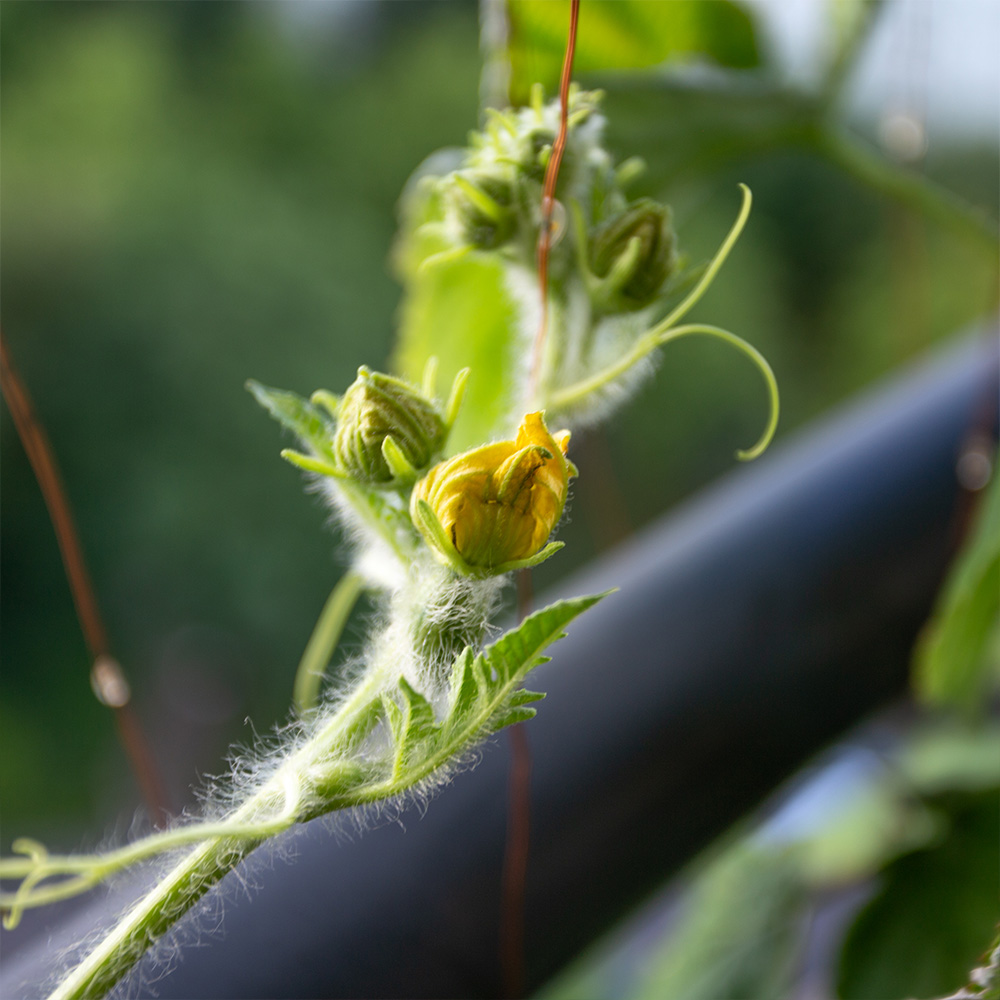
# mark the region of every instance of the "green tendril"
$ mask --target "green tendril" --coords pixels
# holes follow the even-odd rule
[[[545,409],[557,412],[569,411],[579,407],[592,395],[606,388],[667,342],[694,334],[712,336],[723,340],[746,354],[755,364],[764,378],[768,390],[769,408],[768,422],[758,442],[752,448],[736,451],[736,457],[742,461],[756,459],[768,446],[776,430],[780,409],[779,391],[773,371],[761,353],[741,338],[719,327],[701,324],[675,325],[701,298],[712,283],[744,229],[753,202],[749,187],[740,184],[743,200],[736,220],[695,287],[669,315],[639,338],[630,350],[610,366],[574,384],[553,391],[544,402]],[[583,226],[582,213],[578,205],[572,205],[578,229]]]

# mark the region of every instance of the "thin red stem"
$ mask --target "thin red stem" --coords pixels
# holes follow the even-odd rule
[[[532,755],[523,724],[516,724],[509,732],[511,759],[508,789],[508,820],[502,884],[500,943],[500,958],[506,997],[512,998],[523,997],[525,986],[525,902],[530,840]],[[580,0],[571,0],[570,22],[560,84],[560,122],[545,175],[541,208],[542,218],[537,249],[537,261],[541,306],[541,315],[534,346],[528,399],[533,402],[538,388],[548,323],[548,265],[552,242],[552,221],[558,177],[567,139],[569,93],[576,42]],[[521,621],[531,612],[533,599],[531,570],[522,570],[517,577],[518,608]]]
[[[541,207],[542,218],[537,249],[537,261],[541,303],[541,316],[534,344],[530,383],[529,398],[533,398],[537,391],[548,325],[548,266],[552,240],[552,221],[558,177],[567,139],[569,90],[576,43],[580,0],[571,0],[570,22],[560,84],[560,123],[545,174]]]
[[[130,705],[129,687],[120,666],[109,652],[106,629],[102,620],[65,489],[50,443],[36,414],[29,395],[12,362],[5,339],[0,336],[0,386],[50,515],[81,628],[93,662],[92,683],[97,697],[114,711],[120,739],[148,807],[158,823],[167,819],[166,794],[151,752]]]

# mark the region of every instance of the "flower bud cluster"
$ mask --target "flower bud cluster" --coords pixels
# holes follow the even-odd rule
[[[649,199],[640,199],[595,228],[590,235],[588,250],[588,265],[596,281],[592,282],[592,295],[607,312],[632,311],[644,308],[656,299],[667,280],[676,268],[676,242],[669,208]]]
[[[295,465],[327,477],[338,498],[363,515],[359,521],[380,534],[405,564],[426,544],[436,561],[466,577],[483,578],[538,564],[562,546],[548,541],[562,514],[575,467],[565,458],[570,432],[549,433],[540,411],[525,416],[514,440],[496,442],[441,460],[462,396],[467,370],[459,372],[443,412],[426,393],[398,378],[364,368],[340,399],[322,390],[314,394],[310,404],[291,394],[254,385],[258,398],[302,438],[312,455],[285,450],[281,454]],[[335,425],[319,413],[319,405],[335,418]],[[433,382],[433,364],[425,376],[425,386]]]
[[[602,94],[574,89],[570,91],[567,140],[556,188],[557,214],[575,213],[576,229],[555,253],[554,271],[578,270],[597,314],[632,312],[647,307],[657,299],[676,268],[675,240],[668,207],[646,198],[630,202],[623,188],[635,171],[618,167],[602,145],[604,120],[598,110]],[[412,187],[403,211],[419,229],[433,229],[440,237],[428,243],[437,253],[447,248],[499,252],[511,261],[533,269],[541,216],[542,185],[561,119],[558,99],[544,105],[539,91],[532,106],[491,113],[484,130],[470,134],[470,143],[451,172],[426,174]]]

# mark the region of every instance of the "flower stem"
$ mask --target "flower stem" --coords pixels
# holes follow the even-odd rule
[[[293,696],[294,704],[300,713],[315,708],[324,671],[337,644],[352,610],[365,586],[363,576],[352,570],[348,570],[335,585],[325,604],[299,664],[294,683]]]
[[[349,788],[356,783],[358,767],[342,758],[345,747],[358,738],[384,681],[378,672],[370,672],[317,733],[277,768],[272,777],[224,822],[201,831],[211,835],[178,863],[121,918],[89,954],[60,983],[48,1000],[80,1000],[102,996],[131,969],[145,951],[262,841],[300,822],[342,805]],[[180,828],[178,841],[186,839],[185,828]],[[160,838],[169,839],[170,831]]]

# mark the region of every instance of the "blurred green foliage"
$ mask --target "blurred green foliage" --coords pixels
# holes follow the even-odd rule
[[[645,914],[650,927],[621,934],[595,947],[539,994],[546,1000],[650,1000],[668,996],[675,1000],[776,1000],[799,995],[836,996],[848,1000],[896,1000],[941,997],[966,983],[972,969],[984,960],[1000,914],[996,888],[1000,879],[998,791],[1000,787],[1000,728],[995,724],[974,731],[943,720],[921,724],[878,762],[871,751],[849,746],[839,765],[848,764],[833,781],[818,771],[822,803],[806,813],[792,804],[792,817],[784,820],[781,808],[764,823],[743,822],[695,861],[656,916]],[[864,775],[856,766],[866,760]]]
[[[219,756],[233,739],[250,739],[246,715],[262,733],[286,716],[295,665],[341,563],[319,502],[301,498],[301,478],[276,457],[281,442],[242,387],[248,376],[301,392],[347,386],[359,364],[385,364],[400,296],[387,267],[397,198],[413,168],[435,149],[460,145],[477,121],[478,23],[474,4],[114,4],[8,0],[0,6],[3,330],[58,454],[114,647],[136,688],[136,703],[179,806],[200,770],[219,770]],[[752,185],[756,207],[748,230],[704,304],[704,314],[756,344],[771,360],[782,384],[784,433],[983,312],[993,296],[994,262],[980,247],[869,191],[802,145],[753,138],[795,129],[802,105],[765,68],[738,77],[755,111],[663,79],[608,80],[609,135],[617,156],[643,155],[651,167],[635,191],[672,202],[682,248],[693,261],[709,256],[732,221],[738,180]],[[2,449],[3,674],[0,678],[0,783],[6,835],[30,834],[66,848],[138,802],[108,716],[89,691],[87,659],[42,500],[4,410]],[[538,588],[731,466],[733,450],[756,437],[766,402],[743,360],[709,343],[671,345],[657,377],[607,433],[575,441],[581,471],[563,556],[538,572]],[[996,213],[996,150],[941,147],[926,168],[958,193]],[[749,22],[736,5],[700,5],[731,21],[738,35],[725,65],[749,66],[760,58]],[[347,628],[347,656],[357,652],[359,630]]]
[[[728,0],[706,3],[695,0],[674,0],[668,3],[650,3],[643,0],[587,0],[585,15],[581,17],[574,60],[574,71],[577,76],[595,71],[628,70],[657,65],[670,59],[707,60],[726,67],[746,69],[760,65],[759,39],[753,20],[742,7]],[[565,50],[565,41],[570,5],[568,1],[538,3],[531,0],[510,0],[509,9],[510,100],[514,104],[526,104],[533,84],[540,81],[550,93],[557,91]]]
[[[997,900],[1000,866],[997,849],[1000,836],[996,787],[976,793],[949,792],[937,801],[949,819],[940,841],[929,848],[907,854],[887,866],[881,876],[878,893],[855,920],[843,948],[837,995],[850,1000],[882,1000],[887,997],[933,998],[953,991],[967,981],[970,971],[980,962],[995,930],[1000,910]]]
[[[914,681],[917,692],[923,699],[933,704],[958,706],[975,714],[986,707],[987,697],[1000,685],[1000,479],[993,462],[993,482],[981,497],[975,525],[970,533],[918,648],[914,666]]]

